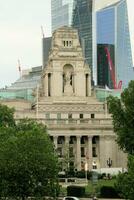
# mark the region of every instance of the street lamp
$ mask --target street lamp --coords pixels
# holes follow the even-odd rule
[[[107,164],[109,168],[112,166],[112,161],[110,157],[109,157],[107,161]]]
[[[85,166],[85,172],[86,184],[88,182],[87,175],[88,167],[88,163],[86,161]]]

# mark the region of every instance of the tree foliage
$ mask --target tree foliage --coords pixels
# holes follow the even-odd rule
[[[133,156],[129,156],[128,163],[128,171],[127,173],[119,174],[117,178],[116,188],[121,197],[126,199],[133,200],[134,198],[134,158]]]
[[[0,128],[0,139],[1,137],[0,144],[0,196],[9,197],[13,197],[15,198],[20,197],[24,199],[29,196],[39,197],[42,196],[54,196],[58,186],[57,178],[58,174],[58,159],[54,151],[53,145],[47,133],[45,126],[34,121],[26,119],[24,119],[17,124],[14,128]]]
[[[112,115],[113,120],[114,130],[117,134],[117,141],[122,150],[132,155],[134,155],[134,81],[131,81],[129,84],[128,88],[127,88],[123,91],[121,95],[121,99],[119,99],[116,97],[111,97],[113,96],[108,97],[108,105],[109,111]]]
[[[116,98],[112,96],[108,97],[108,105],[109,111],[112,115],[113,120],[114,130],[117,134],[117,141],[121,149],[128,153],[128,173],[118,175],[116,187],[118,191],[124,198],[132,200],[134,199],[134,81],[131,81],[126,89],[122,92],[121,97],[121,99]]]
[[[10,127],[15,125],[15,122],[13,114],[14,116],[14,109],[12,108],[7,107],[9,106],[3,105],[0,104],[0,127]]]

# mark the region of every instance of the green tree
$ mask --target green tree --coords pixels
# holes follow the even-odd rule
[[[122,92],[121,97],[120,99],[112,96],[108,97],[108,105],[109,111],[112,115],[114,128],[115,133],[117,133],[117,141],[121,149],[126,152],[132,155],[134,155],[134,81],[131,81],[129,84],[128,88],[127,88]]]
[[[31,120],[26,119],[19,122],[13,130],[11,131],[0,132],[3,139],[0,142],[0,160],[1,158],[0,167],[0,190],[1,196],[9,197],[13,197],[15,198],[20,197],[24,199],[29,196],[39,197],[42,196],[54,196],[58,189],[58,183],[57,179],[58,173],[58,159],[56,155],[51,141],[47,133],[45,126],[36,122]]]
[[[121,197],[126,199],[133,200],[134,198],[134,158],[133,156],[129,156],[128,163],[128,172],[126,173],[122,173],[118,175],[116,185],[115,183],[115,188],[116,188]]]
[[[74,165],[71,166],[71,163],[74,163],[74,157],[73,153],[70,148],[69,144],[67,145],[65,145],[63,149],[64,154],[62,160],[62,164],[65,171],[67,177],[72,176],[74,176],[75,171],[74,170]]]
[[[113,97],[112,96],[108,97],[108,105],[109,111],[112,115],[113,120],[114,130],[117,135],[117,142],[122,150],[127,153],[128,153],[128,173],[124,174],[120,174],[117,179],[117,182],[116,187],[123,197],[132,200],[134,199],[134,81],[131,81],[126,89],[122,92],[120,100],[119,98]]]
[[[14,109],[12,108],[7,107],[9,106],[3,105],[0,104],[0,127],[9,127],[10,125],[10,127],[15,125],[15,122],[13,114],[14,116]]]

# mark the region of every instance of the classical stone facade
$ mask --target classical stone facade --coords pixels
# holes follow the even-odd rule
[[[106,107],[104,103],[97,100],[95,96],[93,88],[91,88],[91,72],[82,55],[82,50],[79,42],[77,30],[67,27],[62,27],[53,33],[52,42],[52,46],[47,66],[43,70],[41,81],[41,84],[37,90],[37,94],[35,103],[31,105],[29,102],[16,100],[14,103],[13,101],[3,102],[8,105],[16,107],[16,111],[15,114],[16,120],[26,117],[38,120],[40,122],[44,123],[48,128],[48,133],[53,141],[61,163],[61,170],[65,170],[69,166],[74,169],[80,170],[84,169],[86,162],[89,170],[93,168],[103,168],[108,167],[107,162],[108,159],[112,160],[112,167],[126,167],[126,156],[119,149],[115,141],[116,137],[113,131],[112,120],[110,116],[106,111]]]

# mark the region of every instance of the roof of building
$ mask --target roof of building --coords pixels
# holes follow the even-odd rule
[[[23,70],[22,73],[21,77],[10,86],[5,88],[0,89],[0,99],[23,99],[32,101],[34,100],[33,91],[37,86],[40,83],[42,71],[42,66],[38,66],[40,67],[34,67],[29,70]]]

